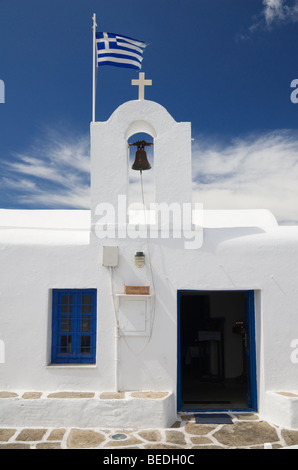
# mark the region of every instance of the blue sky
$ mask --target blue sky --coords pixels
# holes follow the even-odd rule
[[[92,115],[92,14],[97,14],[98,30],[122,34],[147,42],[142,70],[154,83],[147,88],[145,97],[163,105],[176,121],[190,121],[192,125],[194,198],[208,209],[266,208],[271,210],[280,223],[298,223],[298,103],[291,102],[291,82],[298,77],[298,0],[114,0],[111,7],[111,0],[54,0],[47,2],[36,0],[0,0],[0,79],[5,83],[5,103],[0,103],[0,208],[80,208],[89,208],[89,128]],[[104,122],[122,102],[137,98],[137,88],[131,85],[131,80],[138,77],[138,71],[113,67],[100,67],[97,88],[96,119]]]

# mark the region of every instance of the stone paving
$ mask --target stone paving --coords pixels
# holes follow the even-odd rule
[[[298,431],[289,430],[261,420],[257,414],[237,414],[229,413],[233,420],[233,424],[197,424],[193,414],[180,414],[179,419],[171,428],[138,430],[128,429],[104,429],[96,428],[88,429],[66,428],[25,428],[11,427],[0,428],[0,449],[143,449],[248,449],[264,449],[265,443],[271,443],[273,450],[298,444]]]

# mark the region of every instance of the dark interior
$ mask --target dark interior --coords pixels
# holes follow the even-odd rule
[[[182,410],[221,409],[244,409],[248,408],[247,397],[248,388],[246,356],[245,349],[246,344],[245,305],[245,293],[237,291],[224,291],[200,292],[194,291],[181,293],[180,300],[180,355],[181,377],[181,397],[183,405]]]

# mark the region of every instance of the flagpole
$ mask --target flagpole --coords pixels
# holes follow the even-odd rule
[[[95,110],[96,90],[96,25],[97,27],[96,20],[96,14],[94,13],[92,18],[93,20],[93,28],[92,26],[93,32],[93,78],[92,97],[92,122],[95,122]]]

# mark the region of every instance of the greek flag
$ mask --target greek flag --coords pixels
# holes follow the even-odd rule
[[[123,67],[127,67],[137,69],[141,69],[141,65],[143,58],[143,52],[146,45],[144,42],[133,39],[132,38],[116,34],[103,32],[96,32],[96,42],[97,66],[108,65]]]

